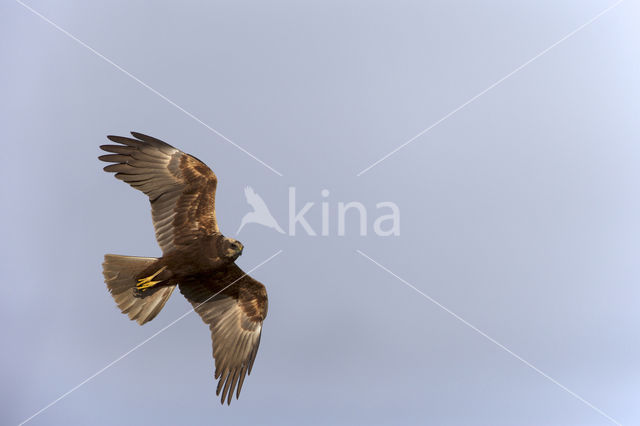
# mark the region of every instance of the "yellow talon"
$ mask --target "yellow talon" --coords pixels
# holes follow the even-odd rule
[[[166,265],[152,275],[144,278],[138,279],[138,283],[136,286],[137,290],[144,291],[148,288],[152,287],[158,283],[162,281],[163,280],[153,281],[153,277],[154,278],[166,269]]]
[[[144,282],[146,283],[140,282],[136,287],[136,288],[143,291],[147,289],[148,288],[153,287],[153,286],[162,281],[150,281],[148,282]]]

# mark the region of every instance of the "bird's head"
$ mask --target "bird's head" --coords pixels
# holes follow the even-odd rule
[[[225,237],[223,248],[223,253],[224,257],[234,262],[242,253],[243,249],[243,244],[235,239]]]

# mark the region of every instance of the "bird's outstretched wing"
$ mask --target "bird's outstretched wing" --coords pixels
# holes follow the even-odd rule
[[[256,222],[272,228],[283,234],[284,232],[275,219],[268,208],[262,197],[255,192],[251,186],[247,186],[244,191],[247,202],[251,205],[258,221]],[[241,225],[237,233],[239,232],[243,225]]]
[[[254,191],[252,187],[246,186],[244,191],[246,199],[248,204],[251,205],[254,211],[262,213],[267,211],[267,215],[269,211],[263,199]]]
[[[113,163],[103,169],[108,172],[116,172],[115,177],[124,181],[148,195],[152,208],[152,217],[157,240],[162,250],[166,253],[178,246],[187,244],[198,237],[219,232],[215,214],[215,194],[217,183],[217,176],[205,164],[196,158],[183,152],[160,140],[140,133],[132,132],[133,138],[114,136],[106,136],[119,145],[102,145],[101,149],[113,154],[99,156],[100,160]]]
[[[267,315],[268,303],[266,289],[261,283],[248,276],[237,265],[233,264],[223,271],[199,278],[195,276],[179,284],[180,290],[211,330],[213,353],[215,360],[215,378],[219,380],[215,394],[221,395],[221,403],[230,403],[235,389],[238,399],[246,374],[250,374],[259,346],[263,321]]]

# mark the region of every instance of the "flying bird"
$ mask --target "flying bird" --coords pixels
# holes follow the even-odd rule
[[[216,176],[210,168],[199,160],[158,139],[132,131],[133,138],[114,136],[106,137],[117,145],[102,145],[101,149],[109,153],[98,158],[103,161],[112,163],[103,169],[108,172],[114,172],[116,177],[149,196],[156,239],[163,253],[161,258],[126,256],[107,254],[103,264],[105,283],[121,311],[141,325],[153,319],[166,303],[176,286],[210,328],[215,362],[215,378],[218,382],[216,394],[221,395],[221,403],[230,403],[235,390],[238,399],[246,375],[250,374],[259,346],[263,322],[267,315],[268,301],[265,286],[245,273],[234,263],[244,248],[240,242],[222,235],[217,224],[215,209]]]
[[[247,203],[251,205],[254,211],[249,212],[242,218],[240,226],[236,234],[236,236],[247,223],[256,223],[274,229],[280,233],[285,233],[270,212],[263,199],[249,186],[246,186],[244,192]]]

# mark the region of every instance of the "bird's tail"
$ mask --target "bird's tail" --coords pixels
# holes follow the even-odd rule
[[[241,223],[236,233],[237,236],[246,224],[247,215],[246,215],[242,218]]]
[[[151,320],[161,311],[174,289],[175,285],[170,286],[152,287],[146,290],[143,298],[133,294],[137,283],[137,277],[157,259],[153,258],[126,256],[107,254],[103,264],[103,273],[108,289],[122,312],[127,314],[131,320],[135,320],[141,325]]]

